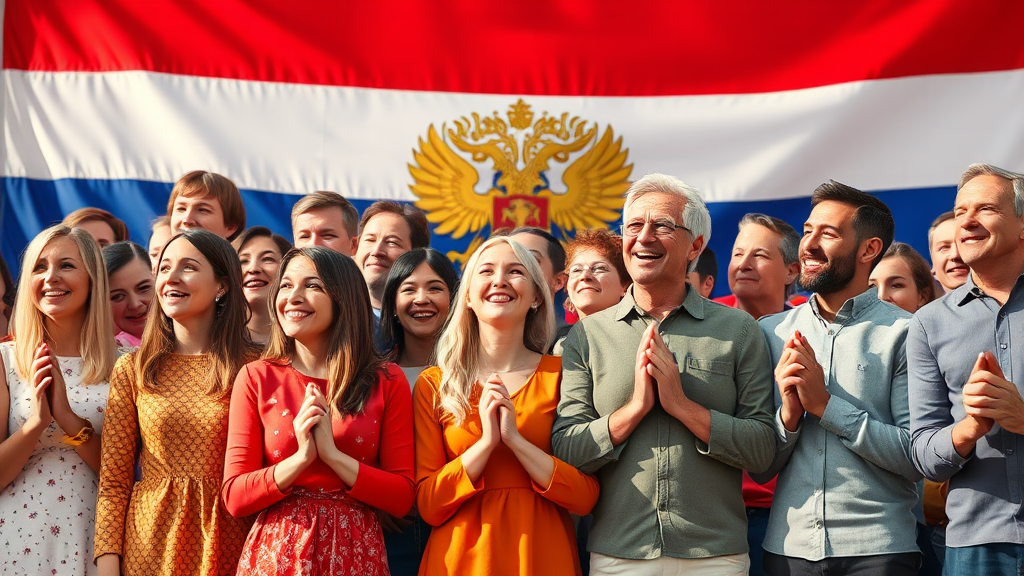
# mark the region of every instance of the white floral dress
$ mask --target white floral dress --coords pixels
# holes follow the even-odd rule
[[[0,575],[70,575],[97,574],[93,561],[93,541],[98,482],[98,474],[90,469],[72,447],[62,443],[63,433],[54,421],[44,432],[22,471],[10,485],[0,491],[0,566]],[[81,385],[83,362],[79,357],[58,357],[72,409],[79,415],[90,420],[96,433],[100,433],[110,384]],[[17,431],[26,421],[31,409],[29,384],[19,377],[14,367],[14,342],[0,344],[11,402],[8,418],[8,434]]]

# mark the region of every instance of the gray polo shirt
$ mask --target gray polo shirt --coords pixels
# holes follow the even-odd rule
[[[636,305],[631,289],[619,304],[578,322],[564,343],[561,399],[552,437],[553,454],[586,472],[598,474],[602,492],[593,513],[594,520],[589,539],[588,550],[619,558],[650,559],[661,557],[702,558],[747,552],[745,510],[741,495],[741,469],[763,470],[771,461],[774,451],[771,409],[772,378],[765,343],[756,322],[745,312],[709,302],[688,286],[686,300],[661,323],[664,339],[679,363],[682,386],[688,397],[711,410],[710,444],[701,442],[681,423],[656,404],[621,446],[612,447],[608,416],[627,403],[633,393],[635,359],[642,335],[654,319]]]
[[[1002,306],[993,298],[984,294],[969,277],[966,284],[918,311],[911,324],[907,344],[910,376],[911,423],[915,464],[926,477],[937,482],[949,480],[950,484],[946,507],[949,523],[946,529],[946,546],[961,547],[995,543],[1024,544],[1024,512],[1021,505],[1024,492],[1024,438],[1001,428],[998,424],[977,442],[974,452],[962,459],[953,448],[951,433],[954,424],[965,417],[961,392],[980,353],[992,351],[1005,375],[1023,395],[1024,353],[1013,353],[1014,347],[1024,346],[1024,282],[1021,276],[1017,281],[1006,303]]]
[[[918,498],[915,482],[921,477],[911,461],[905,344],[910,314],[877,298],[877,291],[873,288],[845,302],[831,323],[821,317],[815,296],[795,309],[760,319],[774,364],[780,359],[786,341],[798,330],[807,338],[825,374],[825,385],[831,397],[821,418],[807,414],[796,432],[787,432],[776,412],[777,456],[767,472],[752,477],[764,483],[778,472],[779,476],[763,549],[776,554],[816,561],[824,558],[917,552],[914,507]]]

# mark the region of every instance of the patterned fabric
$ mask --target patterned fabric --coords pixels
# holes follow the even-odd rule
[[[4,551],[0,556],[0,574],[76,575],[97,573],[92,561],[93,532],[98,480],[94,471],[90,469],[72,447],[62,443],[63,433],[54,421],[44,432],[20,474],[0,494],[0,546]],[[77,414],[90,420],[97,435],[102,431],[109,387],[107,383],[81,385],[83,360],[76,357],[58,357],[71,407]],[[19,377],[14,366],[14,342],[0,344],[11,401],[8,419],[8,434],[13,433],[22,427],[31,412],[31,385]]]
[[[121,358],[114,368],[108,412],[110,417],[104,441],[97,513],[95,556],[110,553],[121,555],[123,575],[217,575],[234,573],[244,540],[252,523],[251,518],[232,519],[219,500],[227,433],[228,398],[217,399],[206,396],[206,378],[213,368],[210,356],[168,355],[162,362],[154,391],[139,389],[134,368],[134,353]],[[141,442],[142,481],[134,483],[134,461]]]
[[[244,551],[238,565],[237,576],[260,576],[301,574],[310,576],[333,575],[385,576],[390,574],[380,524],[373,509],[340,491],[332,492],[314,492],[298,489],[286,498],[266,510],[259,515],[245,544]]]

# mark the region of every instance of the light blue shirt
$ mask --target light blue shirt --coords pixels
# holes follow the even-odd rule
[[[796,432],[788,432],[782,424],[780,413],[776,410],[777,452],[769,471],[751,477],[763,482],[780,473],[763,548],[771,553],[814,561],[824,558],[917,552],[914,507],[918,499],[916,481],[921,477],[911,460],[910,421],[907,391],[906,338],[910,314],[878,298],[874,287],[844,303],[832,323],[821,317],[815,295],[800,307],[759,320],[774,364],[780,359],[785,343],[798,330],[807,338],[824,373],[826,390],[832,395],[821,418],[806,414]],[[776,388],[776,405],[782,403]]]

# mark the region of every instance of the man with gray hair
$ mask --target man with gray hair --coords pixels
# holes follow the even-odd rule
[[[710,238],[711,219],[699,192],[673,177],[653,173],[636,182],[627,192],[622,227],[624,261],[634,283],[619,304],[578,322],[564,344],[562,393],[552,437],[553,454],[585,472],[598,475],[602,487],[589,538],[592,575],[675,573],[747,574],[749,566],[745,511],[740,492],[742,469],[765,470],[774,456],[771,404],[772,380],[766,344],[754,319],[746,313],[706,301],[684,279]]]
[[[1019,381],[1024,383],[1024,355],[1014,351],[1024,345],[1024,191],[1024,175],[983,164],[974,164],[962,175],[954,206],[955,238],[962,261],[970,267],[970,275],[962,286],[918,311],[911,322],[908,337],[910,411],[914,462],[926,478],[936,482],[949,481],[944,574],[1019,575],[1024,565],[1024,408]]]

